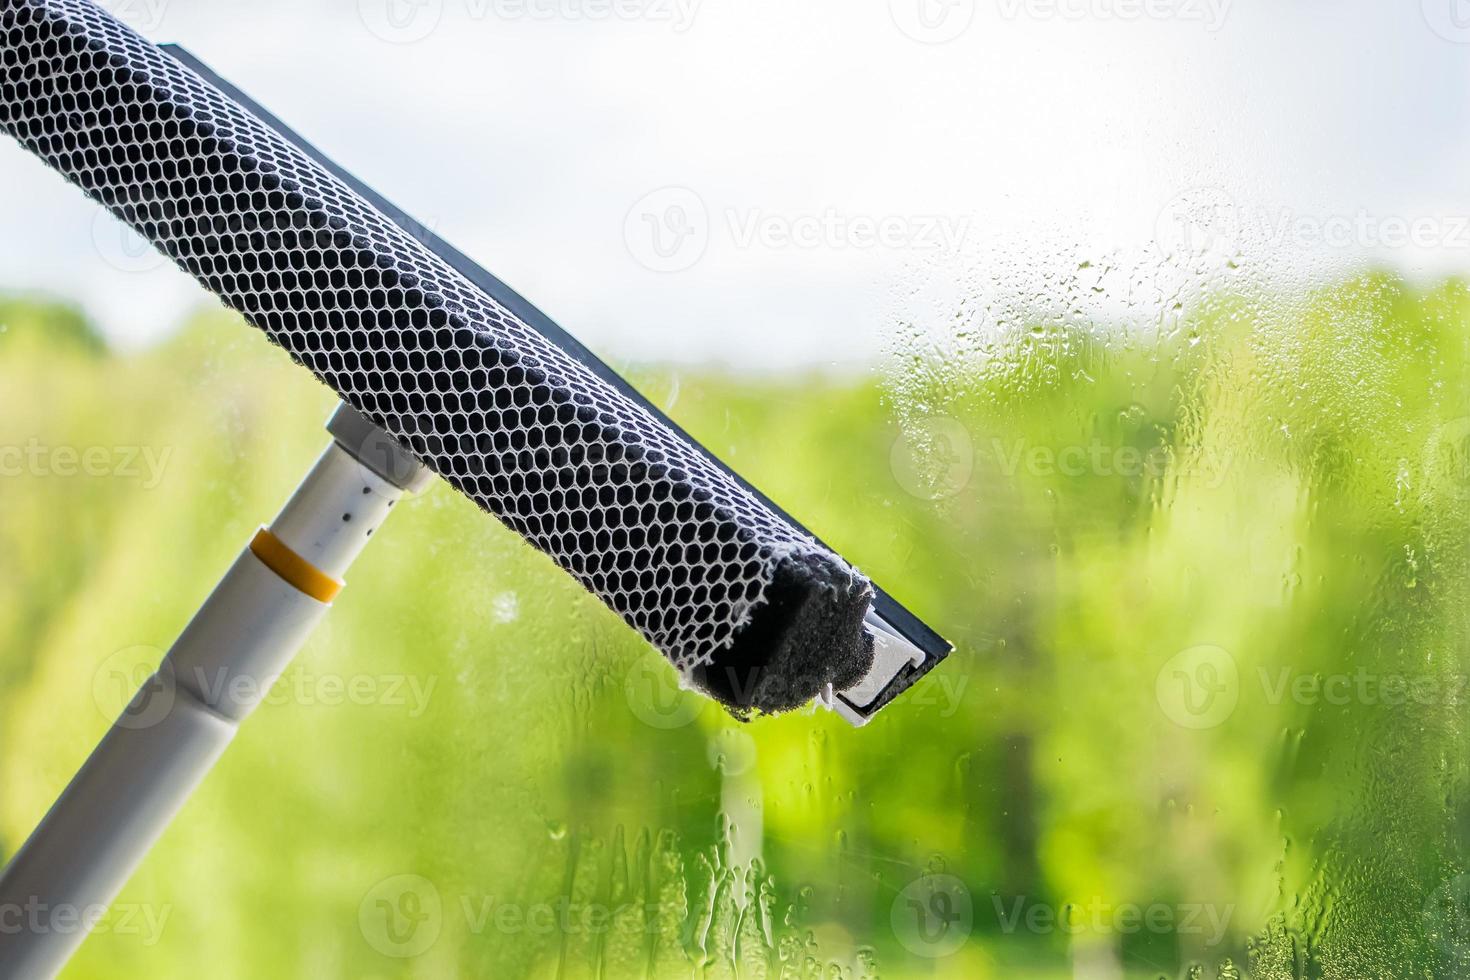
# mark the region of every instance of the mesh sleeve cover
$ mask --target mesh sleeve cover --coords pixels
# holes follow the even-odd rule
[[[841,690],[860,679],[872,663],[872,643],[862,626],[873,586],[839,557],[786,522],[653,416],[521,320],[306,155],[215,88],[88,0],[0,0],[0,127],[133,228],[466,496],[513,528],[603,600],[698,685],[736,710],[784,710],[804,704],[830,684]]]

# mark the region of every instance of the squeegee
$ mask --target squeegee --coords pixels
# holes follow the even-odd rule
[[[256,534],[0,878],[0,907],[43,905],[99,916],[253,708],[238,691],[267,692],[340,590],[345,572],[399,499],[439,477],[518,533],[605,602],[677,668],[684,682],[744,718],[819,703],[861,726],[948,655],[949,644],[659,412],[628,383],[527,301],[368,188],[186,52],[149,43],[89,0],[0,0],[0,127],[145,238],[334,391],[343,403],[328,424],[330,444],[275,520]],[[0,934],[0,978],[46,976],[58,971],[86,931]]]

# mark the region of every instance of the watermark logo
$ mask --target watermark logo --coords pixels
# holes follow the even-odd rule
[[[430,880],[415,874],[401,874],[380,881],[364,897],[359,905],[358,920],[361,934],[372,948],[383,955],[396,958],[412,958],[423,954],[433,946],[440,934],[443,922],[442,901],[438,890]]]
[[[897,937],[904,947],[917,956],[936,959],[953,955],[965,945],[974,928],[974,905],[969,891],[959,878],[945,874],[927,874],[905,887],[894,900],[891,909],[891,924]]]
[[[144,32],[155,30],[162,26],[171,0],[98,0],[99,6],[136,30]]]
[[[409,487],[424,471],[416,459],[391,436],[377,425],[371,425],[360,443],[350,453],[361,474],[365,487],[377,486],[385,479],[396,487]],[[424,489],[434,485],[430,482]]]
[[[1421,10],[1425,22],[1434,33],[1445,40],[1459,44],[1470,44],[1470,0],[1421,0]]]
[[[1196,730],[1214,729],[1229,719],[1235,710],[1240,696],[1240,681],[1237,663],[1228,651],[1215,645],[1198,645],[1178,652],[1161,667],[1156,677],[1155,690],[1157,702],[1167,718],[1181,727]]]
[[[1470,972],[1470,874],[1462,874],[1445,882],[1431,894],[1423,909],[1423,917],[1428,937],[1440,951],[1443,965],[1450,968],[1444,975],[1463,976]]]
[[[1153,238],[1165,254],[1187,259],[1207,255],[1231,255],[1238,251],[1242,236],[1240,211],[1229,194],[1217,187],[1198,187],[1185,190],[1177,194],[1164,205],[1156,219]]]
[[[151,728],[168,717],[174,705],[175,687],[161,649],[147,645],[135,645],[118,650],[107,657],[93,674],[92,691],[94,703],[104,718],[125,729],[140,730]]]
[[[697,695],[679,687],[677,671],[663,659],[650,656],[638,656],[624,681],[624,692],[629,708],[640,721],[653,728],[663,730],[675,730],[692,724],[706,707],[707,702]]]
[[[96,252],[108,265],[119,271],[130,274],[144,274],[152,272],[166,265],[169,260],[150,241],[104,207],[97,206],[91,222],[90,234]]]
[[[369,32],[383,41],[394,44],[409,44],[424,40],[436,30],[442,19],[444,11],[444,0],[358,0],[359,18]]]
[[[435,250],[440,239],[439,235],[440,219],[436,216],[431,216],[422,220],[413,216],[405,216],[403,220],[398,222],[399,228],[412,239],[430,250]]]
[[[647,194],[632,206],[624,219],[624,241],[633,257],[644,267],[656,272],[679,272],[693,267],[704,255],[710,242],[711,226],[708,211],[702,198],[692,190],[682,187],[666,187]]]
[[[900,31],[913,40],[926,44],[942,44],[955,40],[966,32],[974,21],[977,9],[976,0],[889,0],[890,16]]]
[[[957,495],[967,487],[973,474],[975,462],[975,450],[969,431],[962,423],[950,417],[938,416],[923,419],[903,429],[895,440],[890,451],[890,469],[897,483],[909,495],[925,501],[940,501]]]

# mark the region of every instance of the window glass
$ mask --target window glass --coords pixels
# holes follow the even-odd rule
[[[332,156],[528,296],[627,375],[654,403],[953,642],[952,657],[864,730],[818,710],[743,723],[687,690],[662,658],[543,556],[442,484],[404,503],[358,563],[330,615],[84,945],[64,976],[679,977],[1291,980],[1470,976],[1470,742],[1470,288],[1470,177],[1464,171],[1470,36],[1453,4],[1158,2],[592,2],[256,3],[246,12],[141,0],[106,5],[152,38],[181,40]],[[274,513],[324,443],[329,392],[10,141],[0,148],[0,289],[0,856],[17,848],[256,528]]]

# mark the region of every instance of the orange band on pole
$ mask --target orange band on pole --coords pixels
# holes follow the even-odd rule
[[[277,538],[268,528],[261,527],[250,544],[250,551],[264,564],[286,582],[304,594],[322,603],[330,603],[342,589],[343,583],[327,575],[295,552]]]

